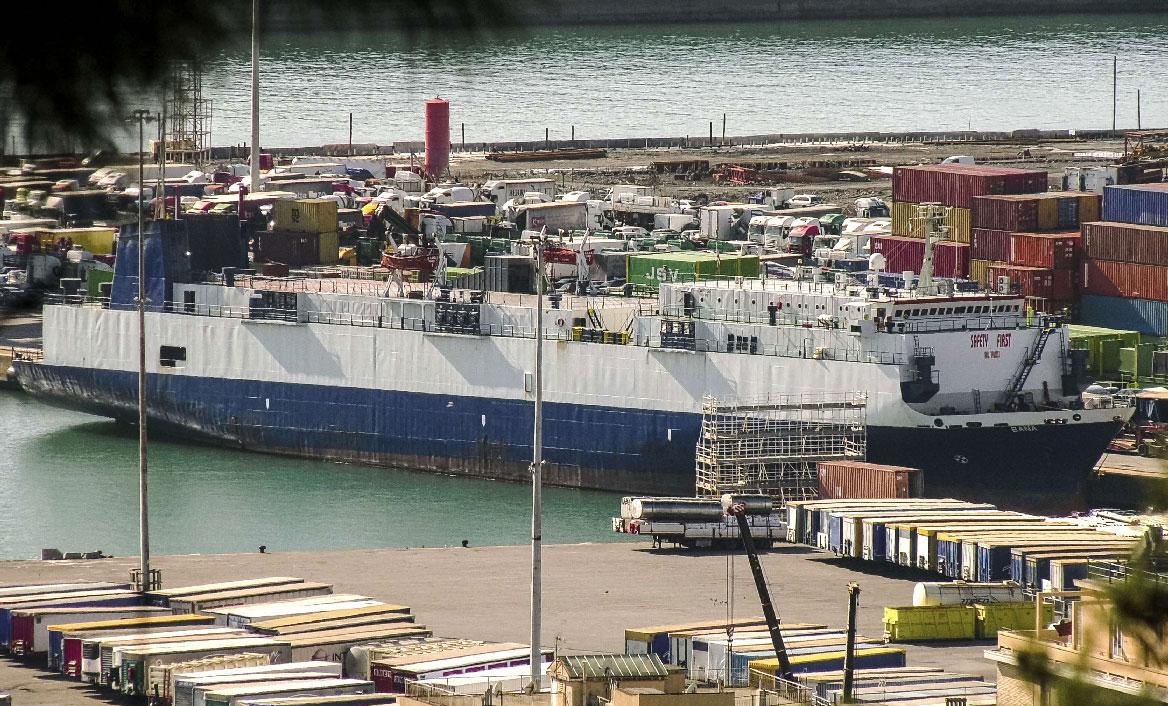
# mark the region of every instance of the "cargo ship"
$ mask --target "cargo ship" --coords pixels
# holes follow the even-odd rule
[[[695,485],[695,453],[705,400],[790,395],[863,394],[868,460],[924,469],[926,492],[984,497],[986,490],[1072,493],[1082,488],[1102,451],[1132,413],[1106,399],[1083,399],[1085,359],[1068,348],[1068,332],[1059,319],[1027,312],[1022,296],[956,291],[951,282],[905,291],[882,285],[881,277],[790,280],[741,278],[681,282],[662,272],[656,297],[563,297],[545,304],[544,389],[545,482],[559,485],[648,494],[692,495]],[[187,283],[152,277],[146,324],[149,419],[155,429],[257,451],[501,479],[528,480],[531,453],[536,296],[345,279],[273,279],[225,275],[212,282]],[[115,279],[110,300],[61,299],[44,307],[44,359],[13,364],[23,389],[46,402],[132,423],[136,418],[138,328],[132,289]]]

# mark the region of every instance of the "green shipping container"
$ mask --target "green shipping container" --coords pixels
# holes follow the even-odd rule
[[[718,255],[708,252],[676,251],[665,253],[630,254],[627,258],[627,281],[635,286],[656,290],[661,282],[688,282],[736,277],[759,278],[760,262],[758,256],[729,254]]]
[[[1122,363],[1120,348],[1134,348],[1140,345],[1141,337],[1138,332],[1100,327],[1077,325],[1071,325],[1068,331],[1070,348],[1088,349],[1089,369],[1097,377],[1110,377],[1121,371]]]
[[[92,301],[100,298],[100,287],[102,283],[108,282],[112,282],[114,277],[114,272],[110,271],[90,269],[86,275],[86,290],[88,299]]]

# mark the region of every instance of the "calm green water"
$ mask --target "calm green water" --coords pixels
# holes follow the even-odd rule
[[[467,141],[542,140],[547,126],[553,139],[567,139],[574,124],[577,138],[706,135],[711,120],[719,132],[723,112],[731,135],[859,130],[926,130],[1112,127],[1112,56],[1119,56],[1119,128],[1136,127],[1136,89],[1143,89],[1143,126],[1168,126],[1168,93],[1161,88],[1168,71],[1168,15],[940,18],[737,24],[609,26],[544,28],[472,42],[432,36],[413,48],[381,32],[282,35],[265,37],[261,61],[262,142],[276,147],[344,143],[348,138],[348,113],[354,112],[354,141],[384,144],[423,137],[423,101],[438,94],[450,100],[453,141],[461,139],[460,123],[465,123]],[[213,143],[221,145],[250,141],[249,47],[219,53],[210,64],[204,86],[213,101]]]
[[[520,544],[530,540],[530,486],[253,454],[205,446],[156,441],[151,443],[150,486],[152,548],[157,554],[251,551],[265,543],[271,551],[324,548],[405,547],[456,545],[466,538],[474,545]],[[0,558],[37,558],[42,547],[55,547],[65,551],[103,551],[116,555],[137,554],[137,432],[91,416],[55,409],[16,393],[0,392]],[[555,543],[613,540],[608,518],[618,510],[619,495],[546,487],[544,494],[544,541]]]

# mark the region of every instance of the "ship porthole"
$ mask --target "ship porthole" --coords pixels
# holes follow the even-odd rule
[[[936,418],[933,423],[934,423],[934,426],[939,428],[944,426],[944,421],[940,418]]]
[[[1072,415],[1072,419],[1077,422],[1081,421],[1082,417],[1080,413],[1076,413]]]

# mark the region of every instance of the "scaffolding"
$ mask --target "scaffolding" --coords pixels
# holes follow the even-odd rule
[[[194,62],[183,62],[174,64],[167,82],[167,92],[165,97],[166,127],[164,132],[165,162],[190,163],[200,167],[210,162],[210,143],[212,112],[212,100],[203,98],[202,85],[202,72]]]
[[[720,495],[724,493],[761,493],[782,501],[813,499],[818,497],[817,463],[821,461],[865,460],[867,433],[866,424],[867,396],[863,393],[816,393],[812,394],[777,395],[756,399],[721,399],[707,396],[703,402],[703,419],[696,454],[696,487],[699,495]]]

